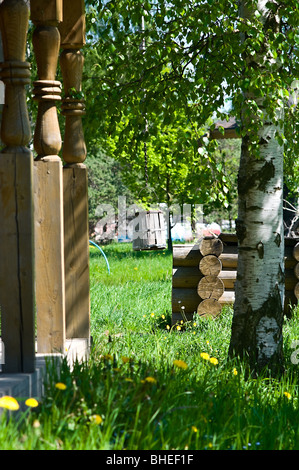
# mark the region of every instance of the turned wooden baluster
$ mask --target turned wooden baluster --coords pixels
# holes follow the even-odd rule
[[[82,121],[82,116],[85,112],[85,106],[81,90],[82,72],[84,59],[80,49],[85,45],[85,21],[84,2],[80,0],[64,0],[63,7],[63,21],[59,26],[61,37],[61,46],[63,50],[60,56],[60,63],[62,72],[65,97],[62,102],[62,113],[65,117],[65,130],[62,157],[66,164],[63,170],[64,186],[65,268],[66,296],[66,338],[85,338],[88,347],[90,332],[89,303],[89,260],[88,203],[87,170],[83,163],[86,157],[86,149],[83,132]]]
[[[60,43],[60,35],[58,26],[62,19],[62,0],[31,0],[31,19],[35,26],[33,37],[33,44],[36,58],[38,78],[34,83],[34,98],[38,103],[38,111],[34,139],[34,148],[37,154],[34,164],[35,237],[36,243],[35,255],[36,259],[36,294],[37,316],[37,347],[39,353],[65,352],[65,293],[64,258],[63,201],[63,187],[62,164],[59,154],[61,147],[61,136],[56,107],[57,101],[61,100],[61,84],[56,79],[56,72],[59,55]]]
[[[3,109],[1,132],[1,140],[5,146],[0,155],[0,278],[1,332],[5,350],[5,363],[3,367],[3,372],[33,372],[35,368],[35,336],[34,332],[35,314],[34,281],[34,241],[33,210],[33,186],[32,182],[33,164],[33,157],[27,146],[31,138],[30,127],[26,102],[25,87],[30,81],[29,63],[25,61],[26,42],[29,17],[29,9],[25,0],[4,0],[0,6],[0,23],[3,47],[4,61],[1,65],[1,79],[5,84],[5,103]]]
[[[61,146],[61,137],[57,113],[56,102],[61,100],[61,83],[55,79],[60,46],[60,34],[57,26],[62,20],[62,0],[31,0],[31,18],[35,26],[32,40],[37,64],[38,80],[34,82],[34,99],[38,101],[38,112],[34,137],[34,147],[39,159],[50,155],[58,156]]]
[[[86,150],[82,122],[82,117],[85,113],[85,100],[80,96],[82,93],[82,76],[84,61],[83,53],[79,50],[85,45],[85,26],[84,1],[80,0],[64,0],[63,9],[63,15],[64,19],[60,26],[61,38],[61,47],[64,49],[60,56],[60,64],[62,72],[65,97],[62,102],[62,113],[65,117],[65,130],[63,150],[62,155],[64,161],[68,164],[83,163],[86,158]]]

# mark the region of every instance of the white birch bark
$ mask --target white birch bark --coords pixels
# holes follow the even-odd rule
[[[248,356],[251,366],[259,370],[266,366],[275,369],[280,369],[282,358],[282,333],[284,290],[284,242],[283,219],[283,149],[279,144],[275,136],[278,129],[277,125],[264,116],[263,125],[259,128],[257,139],[259,146],[259,157],[252,150],[252,140],[249,135],[243,137],[238,184],[238,192],[239,202],[238,209],[237,232],[239,245],[238,272],[235,288],[235,301],[230,348],[230,355]],[[267,0],[258,0],[257,7],[265,23],[269,13],[266,6]],[[269,54],[265,46],[262,54],[258,54],[254,57],[255,65],[263,69],[265,62],[265,54]],[[244,19],[252,19],[252,14],[246,9],[246,1],[242,1],[240,13]],[[258,104],[259,109],[263,112],[262,98],[247,94],[245,98]],[[246,121],[248,117],[255,118],[247,115],[244,108],[244,119],[242,124],[246,127]]]

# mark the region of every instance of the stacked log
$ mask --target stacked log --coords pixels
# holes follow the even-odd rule
[[[201,300],[197,308],[197,312],[199,316],[208,316],[206,315],[218,316],[221,312],[222,306],[219,300],[222,296],[224,292],[224,284],[219,275],[222,269],[222,264],[219,258],[223,250],[223,242],[218,238],[204,238],[199,245],[199,250],[202,256],[202,258],[199,263],[199,269],[203,277],[200,280],[197,287],[197,293]]]
[[[235,298],[235,284],[237,276],[238,248],[236,234],[221,234],[218,239],[218,243],[205,240],[193,245],[174,245],[173,250],[172,304],[172,323],[174,324],[182,320],[192,321],[195,312],[201,315],[218,315],[224,305],[233,305]],[[287,315],[290,310],[290,305],[295,305],[299,297],[299,240],[287,238],[285,242],[285,300],[284,311]],[[214,252],[210,246],[214,245]]]

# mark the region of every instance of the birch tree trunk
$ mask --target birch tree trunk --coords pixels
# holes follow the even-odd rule
[[[229,355],[231,357],[237,356],[248,360],[251,369],[258,372],[266,367],[275,374],[282,369],[282,336],[284,289],[284,241],[283,218],[283,149],[276,137],[277,131],[281,131],[278,122],[282,120],[282,109],[276,109],[276,119],[272,119],[266,111],[264,105],[264,98],[246,88],[242,121],[243,129],[252,129],[257,115],[264,116],[258,130],[251,135],[249,131],[243,136],[238,181],[238,218],[236,224],[239,248],[237,280],[235,286],[235,301]],[[239,15],[245,20],[252,20],[257,13],[265,28],[274,28],[278,27],[278,18],[266,8],[267,0],[257,0],[257,10],[250,12],[247,8],[247,2],[242,0]],[[265,42],[255,56],[244,57],[247,71],[254,69],[254,73],[267,73],[265,67],[278,67]],[[258,143],[259,154],[255,151]]]

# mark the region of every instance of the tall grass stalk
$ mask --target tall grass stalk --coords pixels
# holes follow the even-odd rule
[[[171,292],[172,258],[168,251],[134,253],[130,244],[107,245],[104,249],[110,265],[110,274],[98,250],[90,248],[91,311],[92,349],[89,361],[75,364],[71,371],[65,360],[58,371],[50,365],[44,396],[37,408],[28,409],[24,418],[16,421],[12,412],[0,416],[0,449],[39,449],[160,450],[281,449],[299,449],[298,400],[298,366],[291,358],[294,351],[291,343],[298,338],[298,309],[294,311],[291,319],[285,319],[284,337],[285,375],[279,379],[269,378],[266,373],[254,379],[247,377],[245,367],[240,361],[227,359],[232,313],[227,307],[217,319],[200,319],[195,316],[193,321],[178,328],[171,325]]]

